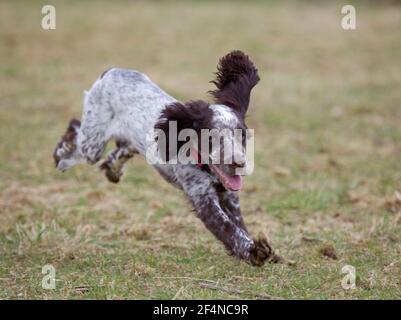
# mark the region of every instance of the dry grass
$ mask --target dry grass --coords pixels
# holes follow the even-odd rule
[[[145,2],[125,1],[92,5],[91,1],[75,3],[53,1],[57,10],[57,30],[48,32],[40,29],[41,1],[9,1],[0,2],[0,298],[165,298],[169,299],[204,298],[399,298],[401,294],[401,200],[396,191],[401,191],[401,165],[400,158],[401,76],[399,31],[401,27],[400,6],[388,5],[379,6],[357,3],[357,31],[347,32],[339,27],[341,3],[322,4],[305,2]],[[248,123],[256,134],[256,172],[247,179],[242,195],[244,216],[253,234],[265,232],[282,255],[296,261],[296,266],[268,265],[260,270],[231,259],[190,211],[181,194],[162,181],[143,159],[134,158],[122,183],[109,185],[96,168],[80,167],[66,174],[54,172],[51,151],[70,118],[80,114],[82,93],[104,69],[113,65],[142,70],[169,92],[181,99],[204,98],[218,57],[234,48],[247,51],[258,64],[262,80],[255,91]],[[41,289],[42,266],[49,263],[56,267],[57,290]],[[349,291],[343,290],[341,269],[347,263],[356,267],[357,289]]]

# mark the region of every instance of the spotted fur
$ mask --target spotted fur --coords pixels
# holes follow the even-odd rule
[[[97,163],[103,155],[107,142],[112,139],[117,140],[117,148],[110,153],[107,158],[100,166],[109,180],[115,183],[119,181],[123,171],[124,164],[137,153],[145,156],[148,148],[155,143],[154,138],[148,138],[148,133],[157,128],[167,132],[169,119],[177,121],[179,130],[186,128],[200,129],[205,128],[245,128],[244,116],[249,104],[250,91],[259,79],[256,68],[247,56],[239,51],[234,51],[221,59],[218,68],[217,78],[213,82],[217,88],[212,94],[217,102],[212,104],[202,101],[183,103],[176,100],[161,89],[145,75],[137,71],[114,68],[105,71],[95,82],[90,90],[85,92],[83,112],[81,122],[72,119],[66,132],[54,151],[54,159],[58,169],[64,171],[80,162]],[[238,193],[227,190],[207,166],[200,168],[195,165],[171,164],[154,164],[155,169],[170,183],[183,191],[194,207],[196,214],[210,231],[220,240],[231,254],[254,265],[262,265],[273,252],[265,240],[253,240],[248,232],[241,215]]]

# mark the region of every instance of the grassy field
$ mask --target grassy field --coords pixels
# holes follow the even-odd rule
[[[0,299],[85,299],[89,298],[130,299],[246,298],[335,299],[375,298],[394,299],[401,298],[401,194],[401,125],[401,7],[393,4],[375,5],[370,2],[356,2],[357,31],[344,31],[340,26],[342,2],[294,2],[193,2],[75,1],[0,1]],[[182,194],[163,181],[143,159],[137,157],[127,165],[126,174],[118,186],[108,183],[97,167],[81,166],[63,174],[56,172],[51,154],[69,119],[81,116],[82,94],[107,67],[116,66],[142,70],[168,92],[180,99],[206,98],[218,58],[232,49],[243,49],[255,61],[262,79],[255,89],[248,118],[248,126],[255,129],[256,168],[254,174],[248,177],[241,193],[243,213],[252,235],[264,232],[281,255],[296,262],[295,266],[269,264],[259,269],[232,259],[194,215]],[[54,3],[57,11],[57,30],[41,30],[41,6]],[[42,290],[42,266],[52,264],[56,270],[56,290]],[[341,285],[345,264],[356,268],[356,290],[344,290]]]

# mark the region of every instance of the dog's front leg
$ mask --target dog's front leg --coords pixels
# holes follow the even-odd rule
[[[254,242],[246,231],[235,224],[220,206],[218,200],[217,195],[213,195],[210,191],[209,194],[192,196],[191,200],[195,208],[197,215],[211,232],[224,244],[228,251],[233,253],[237,257],[248,261],[251,248],[254,246]]]
[[[236,192],[226,190],[221,184],[216,186],[216,189],[222,209],[228,214],[233,222],[238,226],[246,231],[247,231],[243,218],[241,214],[239,197]]]
[[[223,209],[220,204],[220,200],[216,189],[208,175],[198,170],[184,169],[178,174],[181,175],[180,181],[185,192],[194,206],[198,216],[209,230],[222,242],[228,250],[238,258],[246,261],[254,265],[262,266],[272,253],[270,246],[266,242],[259,240],[253,240],[247,231],[236,224]]]

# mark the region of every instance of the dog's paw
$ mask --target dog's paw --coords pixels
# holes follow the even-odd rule
[[[65,172],[66,171],[75,165],[78,162],[74,159],[62,159],[57,162],[56,169],[61,172]]]
[[[53,158],[55,163],[56,169],[62,172],[66,171],[75,165],[81,162],[81,160],[79,156],[75,146],[65,142],[61,141],[56,148],[53,154]]]
[[[78,133],[80,126],[80,122],[73,118],[70,122],[68,127],[65,133],[59,142],[54,150],[53,154],[53,158],[55,163],[56,168],[60,171],[65,171],[77,163],[79,159],[79,156],[77,152],[77,147],[76,142]]]
[[[112,169],[109,162],[107,160],[101,164],[100,167],[101,170],[104,170],[106,178],[111,182],[113,183],[117,183],[119,182],[122,175],[122,173],[121,171],[117,172]]]
[[[273,250],[269,244],[266,238],[262,237],[257,240],[254,240],[254,244],[250,251],[249,261],[252,265],[257,266],[263,266],[264,263],[275,254]]]
[[[291,260],[288,260],[275,253],[270,245],[267,240],[266,237],[262,236],[258,240],[254,240],[254,246],[251,248],[249,258],[249,263],[255,266],[263,266],[265,262],[275,263],[280,264],[285,264],[289,266],[294,266],[295,262]]]

